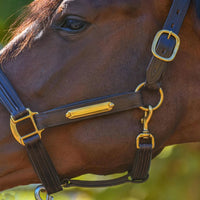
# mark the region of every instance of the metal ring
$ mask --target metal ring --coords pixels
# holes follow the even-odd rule
[[[164,93],[161,87],[159,88],[160,98],[160,99],[158,103],[154,108],[153,106],[153,111],[157,110],[162,104],[164,99]],[[146,83],[147,82],[142,82],[144,83],[139,84],[135,90],[135,92],[141,91],[139,90],[144,87]],[[149,111],[149,108],[141,106],[139,108],[144,111]]]
[[[38,200],[42,200],[42,198],[40,196],[40,192],[46,192],[46,190],[44,186],[40,185],[35,189],[35,199]],[[52,200],[55,199],[51,196],[47,194],[46,199],[47,200]]]

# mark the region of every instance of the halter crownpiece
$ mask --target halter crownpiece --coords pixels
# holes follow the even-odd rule
[[[128,92],[101,97],[96,98],[65,105],[42,113],[33,112],[25,107],[4,73],[0,69],[0,98],[1,102],[6,108],[11,115],[10,124],[11,130],[16,140],[26,148],[30,160],[36,173],[44,186],[35,189],[36,199],[40,200],[40,191],[46,190],[48,194],[46,199],[51,200],[53,199],[48,195],[61,191],[65,187],[77,186],[84,187],[101,187],[121,184],[127,182],[134,182],[132,183],[144,182],[148,177],[149,169],[152,157],[152,151],[156,145],[155,139],[148,129],[149,122],[154,111],[160,107],[163,102],[164,98],[163,90],[160,86],[160,81],[166,68],[168,63],[174,59],[179,48],[180,42],[178,34],[189,6],[191,0],[174,0],[162,30],[156,34],[152,47],[152,51],[153,55],[149,63],[146,73],[146,81],[138,86],[134,92]],[[143,131],[136,138],[136,152],[134,156],[132,169],[123,177],[111,180],[103,181],[83,181],[67,179],[61,180],[60,179],[54,166],[41,140],[42,132],[47,128],[65,124],[73,123],[78,121],[96,117],[108,115],[128,110],[138,108],[144,111],[144,117],[141,121],[143,126]],[[143,88],[158,90],[160,94],[160,101],[155,107],[149,106],[145,107],[141,97],[141,92],[139,91]],[[25,123],[28,119],[32,124],[34,131],[24,135],[18,132],[18,125]]]

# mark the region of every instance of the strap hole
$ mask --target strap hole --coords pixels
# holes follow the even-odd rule
[[[180,12],[179,8],[176,13],[178,15]]]
[[[164,48],[162,51],[162,54],[165,54],[166,52],[166,50]]]
[[[175,24],[173,22],[171,25],[171,28],[173,28]]]

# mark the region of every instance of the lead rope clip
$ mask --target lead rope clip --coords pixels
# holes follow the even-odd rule
[[[143,123],[143,132],[138,135],[136,139],[136,145],[137,149],[140,149],[141,141],[143,139],[151,139],[152,149],[156,148],[155,147],[155,141],[154,137],[150,132],[149,134],[148,126],[149,122],[152,117],[153,113],[153,109],[151,105],[149,105],[148,111],[145,111],[144,119],[143,117],[141,120],[142,125]]]
[[[40,195],[41,192],[46,192],[46,190],[44,186],[41,185],[39,186],[35,189],[35,199],[38,200],[42,200],[41,196]],[[53,200],[55,199],[51,196],[47,194],[46,199],[47,200]]]

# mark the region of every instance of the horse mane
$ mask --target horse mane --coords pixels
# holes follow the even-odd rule
[[[29,48],[35,39],[40,33],[46,29],[51,22],[53,16],[55,12],[63,0],[34,0],[33,2],[26,7],[25,8],[23,12],[13,25],[11,27],[9,31],[10,32],[12,36],[9,41],[10,41],[6,47],[1,51],[0,52],[0,63],[4,63],[3,62],[16,56],[23,51],[24,48],[28,46]],[[195,6],[198,19],[200,20],[200,0],[193,0],[193,2]],[[17,28],[11,28],[18,24]]]
[[[28,46],[30,47],[34,40],[38,35],[39,34],[48,27],[55,12],[63,0],[34,0],[32,3],[25,7],[22,13],[11,27],[9,31],[11,35],[8,45],[0,52],[0,63],[1,63],[9,58],[12,58],[18,55],[24,48]],[[12,28],[18,24],[19,24],[16,28]]]

